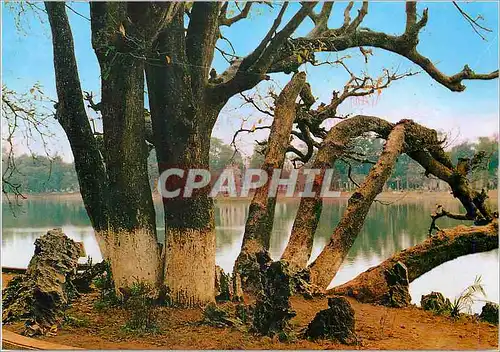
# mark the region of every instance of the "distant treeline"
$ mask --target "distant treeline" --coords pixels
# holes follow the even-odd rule
[[[45,156],[20,155],[14,159],[15,163],[15,170],[9,177],[9,184],[20,185],[19,190],[23,193],[73,192],[79,191],[78,181],[73,163],[66,163],[58,156],[49,158]],[[383,140],[375,138],[365,137],[356,139],[350,148],[357,160],[345,158],[335,164],[336,173],[331,189],[350,190],[355,187],[354,182],[360,183],[368,173],[373,164],[359,161],[363,159],[375,162],[383,147]],[[461,158],[471,158],[477,151],[484,151],[486,156],[481,166],[468,177],[475,187],[479,188],[496,189],[498,185],[498,137],[480,137],[476,143],[465,142],[455,146],[448,152],[454,164]],[[446,190],[446,185],[432,177],[425,177],[423,168],[406,155],[401,155],[390,179],[387,183],[387,188],[395,190],[417,189],[438,190]],[[210,153],[210,167],[212,171],[217,172],[227,167],[234,167],[242,170],[247,167],[258,168],[262,162],[264,158],[256,149],[251,157],[245,160],[239,152],[235,153],[232,147],[223,143],[220,139],[212,138]],[[151,186],[154,190],[158,175],[158,170],[156,164],[156,156],[153,150],[148,159],[148,167]],[[6,155],[4,151],[2,159],[4,163]]]

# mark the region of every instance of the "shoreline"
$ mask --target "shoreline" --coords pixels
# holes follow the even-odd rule
[[[451,201],[456,200],[449,191],[418,191],[412,190],[410,191],[385,191],[379,194],[376,199],[383,201],[401,202],[416,201]],[[26,199],[19,199],[20,204],[25,201],[36,200],[71,201],[82,201],[81,195],[78,191],[71,193],[47,193],[25,194]],[[246,197],[229,197],[219,196],[214,199],[219,202],[248,202],[252,200],[252,196]],[[330,198],[324,198],[324,202],[328,203],[332,202],[348,200],[353,192],[341,192],[340,197]],[[297,202],[301,199],[298,197],[286,197],[282,195],[277,195],[280,202]],[[489,190],[488,193],[490,200],[498,199],[498,190]],[[153,198],[154,202],[161,201],[161,197],[158,193],[154,193]],[[5,197],[3,202],[6,202]]]

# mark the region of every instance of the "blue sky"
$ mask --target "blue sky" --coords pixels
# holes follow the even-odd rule
[[[379,96],[365,101],[355,100],[344,102],[341,113],[361,113],[377,115],[395,121],[404,118],[410,118],[448,133],[452,140],[474,139],[484,135],[492,135],[498,131],[498,81],[466,81],[467,91],[459,93],[452,92],[433,81],[425,72],[394,83]],[[451,3],[419,2],[419,14],[425,6],[429,8],[429,22],[420,35],[419,51],[431,59],[445,74],[453,74],[460,71],[466,63],[477,72],[489,72],[498,68],[498,2],[462,3],[462,7],[474,17],[480,14],[484,17],[483,24],[492,30],[485,42],[476,34]],[[47,19],[42,24],[35,16],[26,16],[23,20],[24,33],[16,28],[14,15],[2,4],[3,11],[2,32],[2,71],[3,83],[13,90],[26,91],[36,82],[40,82],[49,96],[56,98],[50,30]],[[264,5],[258,5],[253,8],[250,18],[223,29],[223,33],[232,43],[238,55],[249,54],[265,34],[275,18],[278,6],[272,9]],[[88,20],[69,12],[74,37],[77,60],[83,89],[99,95],[99,69],[90,41],[90,24]],[[367,65],[357,48],[346,52],[329,54],[331,59],[348,54],[353,57],[346,62],[355,73],[366,72],[376,77],[380,76],[384,67],[401,72],[420,69],[404,58],[375,48]],[[402,33],[405,23],[405,7],[403,2],[372,2],[362,26],[393,34]],[[242,101],[236,98],[231,100],[223,110],[212,134],[229,143],[235,130],[239,128],[243,119],[249,120],[244,125],[250,127],[264,116],[248,108],[238,108]],[[344,69],[325,65],[320,67],[308,66],[301,68],[306,71],[315,96],[326,103],[330,101],[333,90],[342,88],[347,79]],[[66,160],[71,160],[72,156],[61,128],[55,122],[53,128],[57,136],[51,150],[63,155]],[[270,86],[283,87],[291,76],[274,74],[271,82],[259,85],[256,90],[264,94]],[[237,144],[242,151],[250,154],[254,139],[263,139],[265,133],[241,137]],[[333,29],[341,23],[346,2],[336,2],[330,24]],[[89,17],[89,3],[71,3],[72,8]],[[228,64],[217,54],[213,64],[218,72],[222,72]],[[302,35],[312,28],[312,22],[306,19],[295,35]],[[290,18],[300,5],[292,4],[284,17]],[[219,45],[227,51],[228,47],[222,41]]]

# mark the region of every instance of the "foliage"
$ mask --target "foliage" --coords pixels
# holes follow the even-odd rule
[[[481,281],[481,276],[476,276],[473,284],[469,286],[457,297],[453,301],[451,305],[450,314],[453,317],[459,317],[460,313],[465,310],[467,313],[472,314],[472,306],[477,299],[477,295],[479,294],[485,297],[486,295],[483,287]]]
[[[158,313],[157,308],[155,305],[155,291],[148,283],[141,281],[136,281],[130,288],[125,304],[125,308],[130,311],[130,316],[123,328],[126,331],[142,333],[154,333],[158,332],[158,323],[157,325]]]
[[[209,153],[210,161],[209,165],[212,171],[220,171],[227,167],[231,165],[238,167],[243,167],[243,161],[240,153],[234,150],[231,146],[224,144],[222,140],[212,136],[210,146],[210,155]]]
[[[206,307],[203,312],[203,318],[201,322],[203,324],[218,327],[220,328],[225,327],[240,327],[243,323],[238,317],[234,317],[232,312],[230,312],[226,307],[218,306],[214,303],[209,303]]]
[[[64,162],[60,156],[56,156],[52,158],[38,155],[34,156],[24,154],[14,159],[16,167],[13,171],[9,179],[9,183],[19,185],[20,193],[36,193],[59,192],[73,192],[79,190],[78,180],[73,164]],[[14,193],[11,186],[6,185],[6,192]],[[6,160],[7,157],[4,149],[3,160]]]
[[[113,306],[119,303],[119,299],[116,294],[112,277],[111,266],[109,262],[105,261],[106,268],[103,273],[96,277],[93,281],[94,286],[100,291],[100,296],[99,300],[94,303],[94,309],[100,310],[108,307]]]
[[[77,316],[66,314],[64,318],[63,324],[66,325],[77,328],[84,327],[89,327],[90,325],[90,321],[88,317],[82,316]]]
[[[497,189],[498,183],[498,136],[491,136],[489,137],[481,137],[475,142],[467,141],[452,147],[448,153],[454,165],[456,165],[459,158],[472,158],[477,152],[481,151],[485,153],[485,162],[468,175],[470,181],[474,183],[479,188]],[[388,186],[392,189],[421,189],[426,188],[430,178],[424,177],[424,169],[415,161],[405,154],[402,154],[398,159],[390,179],[388,181]],[[350,152],[354,154],[357,159],[376,161],[382,150],[384,142],[380,139],[369,135],[354,139],[349,146]],[[359,184],[368,173],[372,164],[344,158],[345,162],[337,162],[334,167],[337,172],[334,179],[334,186],[350,181],[348,175],[349,163],[351,167],[351,178]]]

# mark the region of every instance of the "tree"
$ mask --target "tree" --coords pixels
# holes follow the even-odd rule
[[[238,151],[234,151],[228,144],[224,144],[222,140],[218,138],[212,137],[210,144],[210,154],[209,158],[210,162],[210,170],[219,172],[230,165],[234,165],[240,168],[244,167],[243,166],[243,161],[241,155]]]
[[[167,286],[174,302],[187,305],[203,304],[214,299],[215,235],[213,203],[207,186],[188,198],[163,198],[166,226],[165,245],[161,250],[157,242],[154,211],[147,173],[147,147],[144,114],[144,73],[147,83],[154,145],[160,173],[172,167],[184,169],[209,169],[210,134],[221,110],[231,97],[269,79],[269,74],[277,72],[292,73],[306,63],[317,64],[315,52],[339,52],[352,48],[375,47],[395,53],[412,61],[439,83],[453,91],[464,91],[463,81],[492,79],[498,77],[498,71],[487,74],[477,74],[466,65],[462,71],[450,76],[439,71],[432,61],[417,51],[418,34],[425,26],[429,17],[426,9],[418,20],[415,2],[406,3],[406,28],[402,35],[393,35],[364,29],[361,25],[370,5],[365,1],[355,18],[351,18],[352,2],[346,6],[343,25],[335,30],[326,27],[334,4],[324,2],[319,13],[315,12],[316,3],[302,3],[286,24],[284,18],[289,9],[288,3],[284,3],[267,34],[253,51],[243,58],[235,56],[227,70],[219,75],[210,69],[222,27],[228,27],[247,16],[250,8],[259,5],[250,2],[239,14],[230,17],[227,2],[161,3],[90,3],[92,42],[101,70],[101,103],[93,104],[102,114],[104,144],[100,148],[85,111],[71,31],[64,3],[47,2],[45,6],[51,27],[58,101],[56,117],[63,128],[71,145],[83,200],[105,258],[110,258],[116,289],[130,285],[132,278],[148,281],[157,287]],[[375,92],[395,77],[388,74],[386,83],[352,78],[357,89],[347,89],[337,97],[337,104],[363,91]],[[329,139],[319,125],[322,114],[314,121],[300,121],[304,137],[316,132]],[[316,25],[308,35],[292,38],[297,28],[309,17]],[[333,117],[336,107],[333,103],[324,116]],[[324,166],[331,163],[334,152],[329,151]],[[171,186],[183,186],[185,179],[177,179]],[[430,164],[441,155],[435,152]],[[418,155],[424,162],[429,155]],[[313,145],[310,138],[305,138],[309,145]]]

